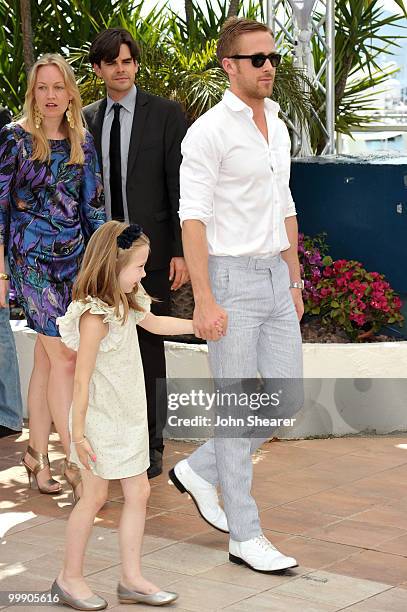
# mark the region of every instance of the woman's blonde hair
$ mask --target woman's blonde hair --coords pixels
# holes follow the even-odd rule
[[[71,67],[62,56],[56,53],[46,54],[39,58],[32,67],[28,77],[28,80],[23,111],[20,122],[24,121],[24,127],[31,133],[33,140],[33,149],[32,160],[49,161],[51,152],[49,143],[42,124],[37,128],[35,125],[34,113],[35,109],[35,87],[38,71],[41,66],[54,65],[60,70],[65,84],[71,97],[71,109],[74,127],[70,127],[65,116],[64,122],[68,138],[70,142],[70,157],[69,164],[84,164],[85,159],[82,145],[85,140],[85,130],[82,109],[81,97],[75,80],[75,76]]]
[[[87,246],[81,267],[73,288],[73,300],[85,300],[88,296],[97,297],[110,306],[115,307],[115,313],[117,317],[121,317],[120,306],[123,305],[123,323],[127,319],[129,308],[140,311],[144,310],[138,304],[136,298],[137,288],[130,293],[124,293],[120,286],[118,278],[120,272],[129,262],[134,251],[141,247],[150,245],[148,237],[142,233],[132,244],[129,248],[123,249],[117,246],[117,239],[120,235],[129,225],[118,221],[109,221],[100,227],[92,236]]]

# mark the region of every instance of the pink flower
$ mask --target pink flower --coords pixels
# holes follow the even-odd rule
[[[359,298],[364,296],[365,293],[368,286],[367,285],[362,283],[358,280],[355,281],[349,284],[349,289],[353,292],[355,296]]]
[[[384,281],[375,281],[372,283],[372,287],[374,291],[378,291],[382,292],[385,290],[390,288],[390,284]]]
[[[345,260],[338,260],[334,262],[333,266],[336,273],[341,272],[344,267],[347,263],[347,261]]]
[[[319,268],[316,267],[312,269],[312,280],[315,284],[319,280],[321,276],[321,272],[320,272]]]
[[[336,280],[336,286],[339,288],[346,287],[347,283],[346,279],[342,277],[338,277]]]
[[[309,259],[309,263],[312,265],[318,265],[322,262],[322,258],[320,254],[317,250],[314,250],[313,253],[310,254]]]
[[[387,313],[388,309],[387,301],[385,300],[372,299],[370,302],[371,307],[377,310],[383,310]]]
[[[366,317],[364,314],[356,313],[350,313],[349,318],[353,321],[359,326],[363,326],[366,322]]]

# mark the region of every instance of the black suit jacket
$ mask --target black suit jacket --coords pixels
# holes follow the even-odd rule
[[[186,132],[186,120],[180,105],[176,102],[149,94],[137,88],[136,102],[129,148],[126,189],[130,222],[140,224],[151,243],[151,251],[146,270],[162,269],[168,267],[170,259],[175,256],[183,256],[180,225],[178,213],[179,205],[179,170],[181,162],[181,142]],[[101,166],[102,162],[101,142],[103,121],[107,103],[106,98],[84,108],[84,114],[88,128],[93,136]]]
[[[9,111],[5,108],[1,106],[0,107],[0,129],[5,125],[11,121],[11,115]]]

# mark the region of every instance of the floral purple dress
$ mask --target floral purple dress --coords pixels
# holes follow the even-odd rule
[[[28,326],[38,332],[48,336],[59,336],[55,318],[64,315],[71,300],[72,286],[79,269],[88,237],[106,220],[105,215],[100,172],[92,137],[87,131],[84,145],[85,165],[69,165],[70,149],[69,140],[51,140],[51,162],[31,161],[32,147],[32,136],[18,124],[12,122],[0,130],[0,245],[4,244],[17,297],[24,310]]]

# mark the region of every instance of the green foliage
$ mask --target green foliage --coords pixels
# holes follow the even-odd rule
[[[26,76],[23,69],[23,49],[22,38],[20,28],[19,11],[17,7],[17,2],[10,3],[0,2],[0,23],[3,25],[0,28],[0,103],[9,108],[14,113],[21,109],[23,99],[26,81]]]
[[[107,27],[122,26],[129,30],[140,44],[142,52],[140,69],[137,79],[138,85],[152,93],[175,99],[182,103],[190,119],[194,119],[219,101],[227,85],[226,75],[218,65],[216,55],[216,41],[220,28],[227,16],[229,5],[229,0],[216,0],[215,5],[208,0],[204,8],[195,0],[189,3],[192,19],[188,24],[185,19],[168,8],[155,6],[148,14],[143,16],[143,1],[105,0],[40,0],[32,5],[32,16],[35,56],[52,51],[62,52],[73,64],[85,105],[101,97],[104,92],[103,84],[97,79],[88,63],[87,57],[90,43],[98,32]],[[8,106],[14,114],[21,109],[26,83],[23,65],[22,46],[17,3],[13,0],[0,0],[1,11],[7,22],[6,27],[0,34],[0,49],[7,51],[0,53],[0,102]],[[293,114],[293,107],[304,122],[310,117],[310,101],[303,93],[303,75],[294,68],[290,59],[285,59],[278,71],[275,86],[274,97],[288,113]],[[244,8],[240,3],[239,14],[252,18],[263,19],[262,5],[251,0]]]
[[[205,0],[205,6],[202,6],[203,2],[198,2],[195,0],[189,0],[189,5],[192,17],[191,20],[184,19],[178,14],[171,10],[168,22],[168,27],[171,32],[171,38],[177,46],[182,45],[187,53],[191,49],[203,48],[207,41],[217,40],[220,29],[228,15],[229,2],[224,0]],[[264,13],[262,3],[251,0],[243,6],[242,0],[240,0],[238,14],[249,18],[264,21]]]
[[[109,23],[119,24],[121,18],[127,18],[137,6],[135,0],[58,0],[38,0],[31,3],[34,56],[38,57],[45,52],[59,52],[66,56],[74,49],[81,48],[85,41],[91,41],[106,24],[106,16],[109,16]],[[0,103],[7,106],[13,113],[19,112],[22,106],[26,85],[26,78],[23,60],[19,2],[15,0],[0,0],[0,73]]]
[[[221,99],[227,84],[226,75],[218,64],[216,56],[216,43],[220,28],[226,18],[228,5],[227,0],[217,0],[215,7],[207,0],[206,8],[202,9],[198,3],[193,0],[189,4],[194,18],[192,24],[187,24],[186,20],[171,10],[154,8],[145,18],[141,17],[142,2],[135,8],[130,16],[120,15],[120,25],[127,28],[140,43],[142,51],[140,70],[137,79],[138,85],[152,93],[175,99],[183,105],[191,122]],[[283,109],[290,113],[294,107],[304,122],[310,117],[310,104],[303,92],[303,75],[292,66],[292,61],[287,59],[279,69],[276,80],[274,98],[280,102]],[[96,79],[86,62],[87,46],[71,55],[79,80],[84,103],[88,103],[100,97],[103,85]],[[245,8],[241,8],[242,14],[251,18],[263,18],[261,5],[251,1]],[[114,25],[110,20],[105,26]]]
[[[230,5],[229,0],[205,0],[205,4],[196,0],[188,0],[189,20],[170,10],[166,5],[153,7],[149,13],[143,16],[144,0],[38,0],[31,4],[34,53],[36,57],[45,52],[59,51],[71,60],[75,70],[85,104],[101,97],[104,92],[103,84],[97,80],[88,64],[87,55],[90,42],[99,31],[107,27],[122,26],[127,28],[140,43],[142,54],[138,83],[152,93],[176,99],[183,104],[191,121],[219,101],[227,84],[225,75],[218,65],[215,50],[220,28],[227,16]],[[392,70],[380,71],[377,61],[379,53],[390,54],[397,45],[397,37],[390,37],[381,33],[384,25],[401,25],[402,15],[385,16],[379,0],[336,0],[336,127],[339,132],[349,133],[351,128],[369,122],[369,111],[375,110],[375,100],[370,87],[384,84]],[[21,110],[26,85],[20,24],[19,2],[15,0],[0,0],[0,95],[0,102],[16,114]],[[323,115],[324,96],[320,91],[309,87],[310,94],[304,94],[304,76],[293,64],[291,54],[285,54],[277,73],[273,96],[290,118],[297,116],[303,124],[309,124],[315,151],[322,151],[324,139],[315,122],[311,120],[311,108],[320,109]],[[263,3],[252,0],[244,5],[240,0],[238,14],[264,20]],[[313,50],[316,72],[320,69],[325,59],[325,50],[314,37]],[[405,14],[402,0],[394,0]]]

